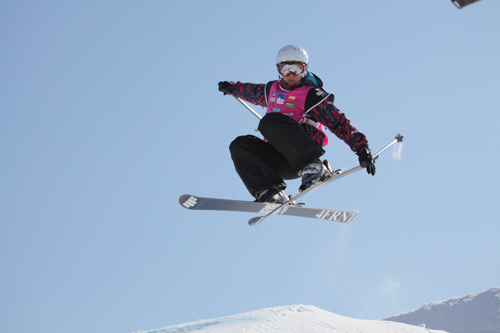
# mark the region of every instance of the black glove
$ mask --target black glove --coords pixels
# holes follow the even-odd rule
[[[367,173],[373,175],[375,175],[376,168],[375,167],[375,162],[371,152],[367,147],[360,152],[359,157],[359,162],[361,167],[367,169]]]
[[[228,81],[222,81],[218,83],[218,90],[224,93],[224,95],[228,95],[226,94],[232,95],[231,90],[231,89],[234,84],[234,82]]]

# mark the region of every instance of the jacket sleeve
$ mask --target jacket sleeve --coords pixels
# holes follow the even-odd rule
[[[231,91],[233,96],[238,97],[255,105],[265,106],[267,105],[265,95],[265,84],[240,83],[239,81],[233,85]]]
[[[359,155],[359,154],[364,148],[368,148],[368,142],[366,136],[360,132],[351,124],[349,119],[338,109],[334,106],[333,101],[334,97],[331,93],[330,95],[314,107],[307,113],[307,117],[326,126],[329,130],[350,147],[352,151]]]

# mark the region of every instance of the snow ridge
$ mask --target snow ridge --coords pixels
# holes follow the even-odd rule
[[[451,333],[496,333],[500,332],[500,288],[496,287],[480,293],[472,294],[457,298],[452,298],[446,301],[437,302],[424,305],[422,308],[406,313],[390,317],[383,320],[405,323],[412,325],[425,324],[427,328],[444,330]]]

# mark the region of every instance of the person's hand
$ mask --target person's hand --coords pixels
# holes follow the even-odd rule
[[[218,90],[224,93],[224,95],[228,95],[226,94],[232,95],[231,90],[231,89],[234,84],[234,82],[228,81],[222,81],[218,83]]]
[[[375,175],[376,168],[375,167],[375,162],[371,152],[367,147],[360,152],[359,157],[359,161],[360,165],[362,168],[366,168],[368,174]]]

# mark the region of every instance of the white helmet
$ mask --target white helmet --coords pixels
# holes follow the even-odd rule
[[[301,47],[297,45],[288,45],[279,50],[279,51],[276,58],[276,64],[287,61],[296,61],[301,62],[307,65],[309,61],[307,52]]]

